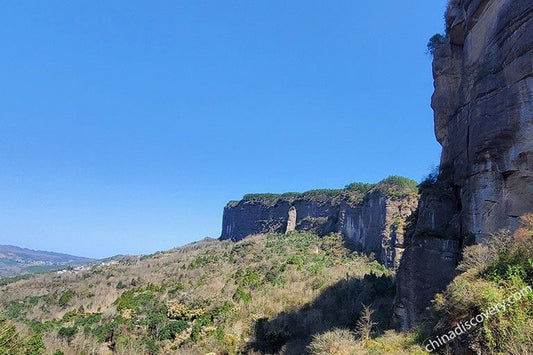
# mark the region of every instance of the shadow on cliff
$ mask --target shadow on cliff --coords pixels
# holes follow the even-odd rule
[[[310,303],[295,311],[281,313],[271,319],[263,318],[258,320],[255,325],[253,341],[248,345],[248,350],[263,353],[305,354],[313,336],[337,328],[353,329],[361,313],[363,305],[368,305],[375,311],[373,319],[378,325],[378,332],[392,327],[392,306],[395,290],[392,277],[388,276],[377,276],[373,274],[367,274],[363,279],[351,278],[345,279],[329,287],[322,292]]]

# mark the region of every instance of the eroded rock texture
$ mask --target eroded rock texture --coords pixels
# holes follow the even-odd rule
[[[397,312],[402,319],[405,328],[421,320],[434,294],[441,291],[454,277],[453,268],[457,262],[461,246],[469,235],[479,243],[489,234],[503,228],[514,229],[518,226],[518,217],[533,210],[533,0],[451,0],[446,15],[447,35],[435,50],[433,68],[435,91],[431,101],[434,112],[436,137],[442,146],[441,169],[437,182],[427,188],[422,194],[416,231],[409,237],[398,275]]]
[[[224,209],[222,234],[221,239],[239,240],[250,235],[272,232],[283,233],[294,230],[299,231],[308,231],[321,235],[332,233],[341,233],[355,244],[362,251],[375,254],[377,258],[389,267],[397,267],[403,250],[403,239],[406,220],[416,208],[419,197],[415,194],[408,194],[401,197],[388,195],[382,191],[376,190],[355,201],[349,195],[331,196],[327,194],[313,194],[246,197],[240,201],[231,201]]]

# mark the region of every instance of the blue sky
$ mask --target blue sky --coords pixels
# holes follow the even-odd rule
[[[152,252],[178,246],[206,236],[219,237],[224,204],[249,192],[278,192],[341,187],[353,181],[375,182],[393,173],[419,180],[439,161],[440,148],[434,137],[430,98],[432,93],[431,58],[424,53],[428,37],[442,30],[446,0],[382,1],[275,1],[102,1],[13,1],[0,1],[0,133],[0,243],[94,257]]]

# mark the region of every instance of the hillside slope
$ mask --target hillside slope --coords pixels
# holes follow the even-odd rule
[[[354,330],[365,304],[375,311],[372,320],[377,324],[372,328],[379,333],[391,327],[392,304],[394,292],[393,273],[377,262],[347,249],[339,235],[320,237],[307,233],[294,232],[284,235],[259,235],[238,242],[207,240],[169,251],[147,256],[121,258],[111,265],[95,266],[87,270],[38,275],[1,287],[0,309],[9,322],[17,327],[20,339],[49,352],[59,350],[66,354],[170,354],[205,354],[266,353],[279,352],[295,354],[305,353],[314,336],[339,328]],[[395,341],[398,353],[410,354],[418,348],[411,341],[402,338]],[[342,341],[356,343],[356,335]],[[381,344],[376,345],[376,354],[390,352],[380,351]]]
[[[70,266],[76,266],[86,264],[95,261],[95,259],[74,256],[66,254],[34,250],[8,245],[0,245],[0,277],[39,272],[61,269]]]

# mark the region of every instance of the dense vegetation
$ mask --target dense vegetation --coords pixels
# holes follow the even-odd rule
[[[0,354],[99,354],[111,352],[119,354],[225,354],[248,353],[375,354],[425,354],[424,348],[430,340],[448,332],[459,324],[501,302],[533,283],[533,216],[525,216],[522,227],[512,236],[506,232],[497,233],[484,244],[465,247],[456,278],[443,293],[436,296],[431,319],[413,332],[405,334],[396,331],[392,318],[392,304],[394,293],[393,273],[369,258],[350,251],[340,236],[332,235],[321,238],[307,233],[273,234],[254,237],[238,242],[207,240],[181,248],[148,256],[123,258],[116,264],[60,274],[36,275],[25,279],[13,279],[1,286]],[[506,311],[487,319],[476,328],[437,350],[443,353],[468,346],[480,349],[484,353],[528,354],[533,352],[533,291],[506,307]]]
[[[458,324],[465,322],[499,304],[501,311],[485,320],[480,326],[450,344],[449,348],[472,346],[479,349],[484,353],[528,354],[533,353],[533,290],[527,287],[533,287],[533,214],[522,218],[522,227],[512,235],[505,231],[494,234],[481,245],[467,246],[463,252],[463,259],[458,268],[461,273],[447,288],[445,292],[435,298],[433,321],[423,325],[420,329],[432,329],[432,335],[421,331],[421,338],[427,339],[447,333]],[[512,298],[518,294],[517,300]]]
[[[168,353],[205,354],[210,352],[225,354],[279,351],[305,352],[308,346],[317,354],[328,344],[327,332],[339,328],[346,330],[341,334],[352,334],[367,306],[373,311],[370,330],[375,335],[391,327],[391,307],[394,291],[391,272],[375,261],[348,250],[340,236],[332,235],[322,238],[306,233],[294,233],[286,235],[264,235],[237,242],[208,240],[170,251],[149,256],[123,258],[116,265],[101,266],[83,271],[71,271],[61,274],[36,275],[28,279],[16,280],[1,288],[2,337],[11,339],[0,346],[11,346],[21,353],[36,354],[57,352],[67,354],[97,354],[112,351],[118,354],[164,354]],[[402,340],[398,349],[416,346]],[[362,347],[355,333],[350,341]]]
[[[413,353],[420,351],[414,344],[444,354],[464,354],[466,349],[475,349],[483,354],[503,354],[524,355],[533,353],[533,283],[533,214],[522,217],[522,226],[512,235],[505,230],[490,236],[483,244],[466,246],[463,252],[463,258],[458,267],[458,275],[442,294],[436,295],[430,319],[411,333],[403,334],[388,331],[385,336],[374,338],[366,337],[366,342],[356,341],[353,333],[348,329],[336,329],[316,336],[310,347],[314,353],[327,354],[398,354],[398,343],[402,349],[411,344]],[[458,326],[483,313],[490,314],[489,310],[495,311],[491,316],[486,318],[480,324],[440,347],[432,348],[430,342],[447,335]],[[358,322],[360,330],[361,320],[364,328],[364,316]]]
[[[407,178],[399,176],[391,176],[375,184],[367,183],[352,183],[346,186],[342,189],[324,189],[312,190],[300,193],[296,192],[292,192],[280,194],[269,193],[249,194],[244,195],[243,200],[248,201],[258,201],[267,204],[274,204],[279,200],[308,200],[322,202],[337,203],[343,199],[352,203],[360,203],[370,194],[378,191],[393,198],[401,198],[418,194],[418,188],[416,182]]]

